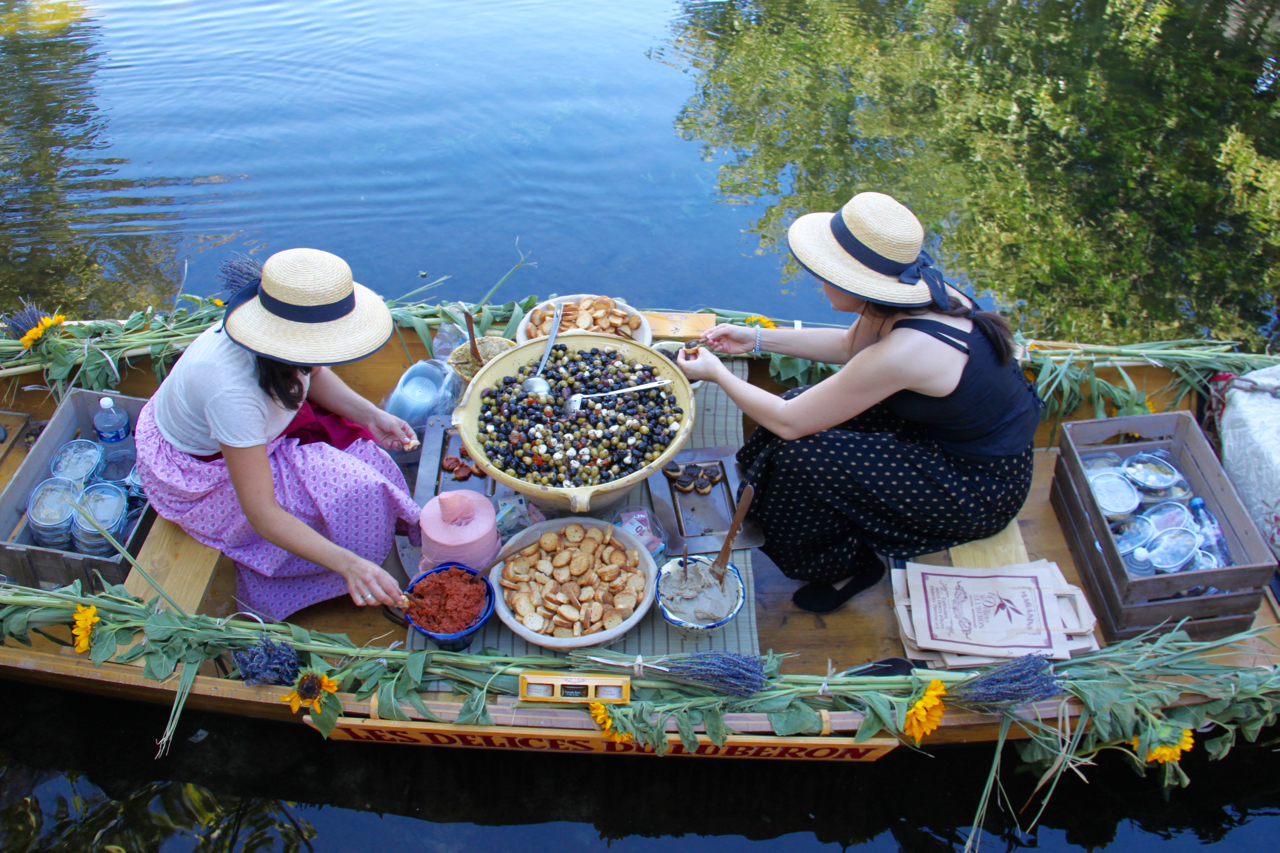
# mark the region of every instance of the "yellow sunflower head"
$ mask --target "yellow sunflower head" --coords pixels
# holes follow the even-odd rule
[[[776,324],[767,317],[760,315],[750,315],[743,320],[744,324],[748,326],[772,329],[776,328]]]
[[[61,314],[44,317],[21,337],[20,341],[24,348],[29,349],[41,339],[49,329],[60,325],[65,321],[65,316]]]
[[[1159,763],[1176,762],[1180,760],[1182,754],[1190,750],[1194,744],[1194,735],[1189,729],[1177,729],[1161,724],[1160,741],[1149,749],[1145,759],[1149,763]],[[1135,735],[1129,742],[1130,746],[1136,751],[1139,745],[1139,736]]]
[[[214,306],[221,307],[225,304],[223,300],[216,298],[212,298],[211,302]]]
[[[335,693],[338,688],[338,682],[330,678],[326,674],[314,669],[303,669],[295,682],[293,691],[281,697],[280,701],[290,704],[292,713],[296,713],[300,707],[312,707],[318,709],[325,693]]]
[[[101,621],[96,612],[96,606],[92,605],[86,607],[78,604],[73,615],[74,620],[73,635],[75,641],[73,650],[77,653],[83,653],[89,650],[91,643],[91,637],[94,624]]]
[[[907,713],[903,731],[918,743],[926,736],[936,730],[939,725],[945,709],[941,698],[946,695],[945,685],[939,679],[933,679]]]
[[[603,731],[608,732],[612,726],[612,721],[605,706],[601,703],[590,703],[588,707],[588,711],[591,718]]]

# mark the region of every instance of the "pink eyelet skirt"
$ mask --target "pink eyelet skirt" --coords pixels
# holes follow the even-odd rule
[[[228,555],[237,565],[237,606],[276,622],[309,605],[348,593],[346,581],[337,573],[288,552],[255,534],[240,506],[224,460],[202,461],[173,447],[158,430],[150,401],[138,416],[135,432],[138,472],[147,496],[159,515],[178,524],[195,539]],[[415,544],[420,541],[419,508],[410,493],[403,475],[388,455],[372,441],[359,439],[343,450],[324,443],[300,444],[297,438],[280,437],[266,445],[278,504],[334,543],[379,565],[388,557],[397,532],[408,535]]]

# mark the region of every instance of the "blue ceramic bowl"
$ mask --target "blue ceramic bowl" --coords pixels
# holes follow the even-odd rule
[[[662,567],[659,573],[656,598],[659,609],[664,618],[677,632],[683,638],[692,642],[698,642],[708,639],[739,615],[746,598],[745,589],[740,571],[731,562],[726,568],[738,582],[739,594],[737,603],[733,610],[724,618],[715,622],[705,624],[688,622],[672,614],[665,605],[662,596],[662,582],[668,573],[678,568],[680,559],[675,558]],[[689,560],[698,560],[710,564],[712,560],[703,556],[690,556]]]
[[[438,633],[429,631],[416,624],[406,611],[405,618],[412,627],[436,643],[439,648],[446,651],[461,651],[469,647],[475,635],[483,626],[493,612],[495,599],[495,593],[491,583],[486,577],[476,570],[458,563],[445,563],[418,575],[409,583],[405,591],[406,596],[411,595],[411,591],[421,580],[429,575],[457,567],[484,580],[487,596],[487,603],[477,620],[468,628],[456,633]]]

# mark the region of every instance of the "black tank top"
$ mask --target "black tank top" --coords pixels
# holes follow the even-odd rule
[[[935,397],[908,390],[897,391],[885,401],[892,412],[905,420],[927,426],[932,437],[947,451],[964,456],[988,458],[1015,455],[1032,446],[1042,404],[1031,385],[1027,382],[1016,360],[1001,365],[992,344],[976,324],[968,333],[933,319],[913,318],[898,321],[893,328],[916,329],[969,355],[956,389],[945,397]]]

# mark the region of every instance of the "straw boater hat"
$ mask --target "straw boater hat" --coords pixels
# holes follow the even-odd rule
[[[223,327],[234,341],[257,354],[291,364],[316,366],[341,364],[365,358],[388,341],[394,329],[391,314],[381,297],[353,280],[349,265],[336,255],[315,249],[299,248],[274,253],[263,265],[260,285],[244,287],[229,301]]]
[[[920,307],[933,303],[944,307],[949,303],[941,273],[932,267],[933,260],[923,251],[924,231],[918,219],[909,209],[888,195],[865,191],[855,196],[836,213],[813,213],[800,217],[789,227],[788,238],[792,254],[811,273],[837,287],[872,302],[895,307]]]

